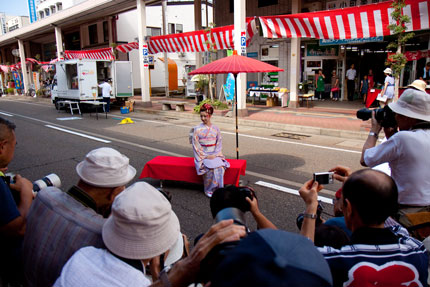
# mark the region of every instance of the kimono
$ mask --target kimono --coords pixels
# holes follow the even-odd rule
[[[216,189],[224,186],[224,177],[225,169],[229,167],[230,165],[225,159],[222,153],[222,140],[219,128],[214,125],[208,126],[202,123],[195,127],[192,140],[194,155],[194,161],[197,174],[203,176],[204,190],[206,195],[210,197]],[[210,155],[216,155],[214,159],[205,158]]]

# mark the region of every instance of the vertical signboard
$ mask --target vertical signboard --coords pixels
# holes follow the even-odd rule
[[[30,19],[30,23],[37,21],[36,6],[35,0],[28,0],[28,6]]]
[[[148,49],[148,48],[147,44],[144,44],[143,47],[143,55],[144,67],[149,67]]]
[[[241,33],[241,54],[242,56],[246,56],[246,33],[247,32],[243,31]]]

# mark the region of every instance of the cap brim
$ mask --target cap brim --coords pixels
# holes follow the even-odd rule
[[[425,121],[430,121],[430,115],[425,115],[416,113],[406,108],[401,106],[399,103],[399,101],[393,103],[391,103],[388,105],[391,110],[396,113],[410,118],[417,119]]]
[[[136,173],[136,169],[130,165],[128,165],[127,171],[126,175],[122,177],[117,179],[110,177],[109,178],[104,180],[104,181],[99,180],[99,181],[91,179],[90,179],[84,175],[82,170],[84,162],[85,161],[81,161],[76,167],[76,171],[79,177],[85,182],[91,185],[99,187],[115,187],[122,186],[127,184],[135,177]]]
[[[411,84],[407,86],[413,88],[414,88],[424,92],[426,91],[425,88],[423,88],[417,85]]]
[[[102,232],[103,242],[110,251],[119,256],[129,259],[135,259],[139,260],[144,259],[149,259],[162,254],[171,248],[176,242],[178,238],[176,233],[180,233],[180,228],[179,221],[175,213],[171,210],[171,220],[156,233],[149,232],[144,234],[140,234],[136,233],[134,237],[129,234],[122,234],[120,230],[118,230],[117,225],[112,215],[108,218],[103,226]],[[121,224],[125,224],[123,221]]]

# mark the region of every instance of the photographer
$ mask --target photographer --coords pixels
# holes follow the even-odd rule
[[[395,119],[400,130],[392,136],[386,141],[375,147],[381,127],[373,113],[371,123],[371,130],[363,148],[361,159],[361,165],[366,166],[373,167],[385,162],[388,162],[391,169],[391,174],[398,187],[399,195],[399,210],[396,219],[403,225],[407,227],[413,225],[405,214],[430,211],[430,179],[428,175],[428,168],[430,165],[430,98],[428,94],[420,90],[409,88],[402,95],[397,102],[389,104],[389,108],[395,113]]]
[[[352,230],[351,243],[337,249],[329,247],[318,248],[329,264],[333,278],[334,286],[402,286],[414,282],[414,286],[427,286],[428,266],[428,255],[422,243],[406,235],[404,229],[399,226],[385,227],[385,223],[388,217],[397,211],[398,192],[395,182],[387,175],[379,171],[364,169],[351,174],[344,183],[341,197],[343,213],[347,227]],[[301,234],[314,241],[315,223],[318,200],[318,192],[324,187],[310,179],[302,187],[299,192],[306,205],[306,216],[303,223]],[[395,276],[386,276],[391,273]]]
[[[112,203],[117,195],[123,191],[126,185],[134,178],[136,171],[129,163],[129,159],[125,156],[112,148],[103,147],[90,151],[76,167],[76,172],[80,179],[76,185],[65,191],[55,187],[48,187],[41,190],[35,200],[31,209],[23,248],[25,276],[28,286],[52,286],[55,281],[60,274],[63,266],[72,255],[79,249],[86,246],[104,247],[101,234],[103,225],[110,213]]]
[[[15,125],[0,117],[0,174],[2,178],[0,181],[0,252],[0,270],[1,280],[5,283],[15,283],[20,281],[21,262],[19,261],[22,244],[22,238],[25,232],[27,215],[33,200],[32,183],[28,180],[18,175],[14,177],[15,182],[9,186],[3,173],[13,158],[16,144]],[[11,192],[11,188],[19,194],[19,204],[15,203],[14,199]]]
[[[229,185],[229,186],[215,190],[214,194],[210,201],[210,205],[212,216],[218,221],[233,218],[241,224],[246,225],[244,216],[245,212],[250,211],[257,224],[257,228],[260,229],[266,228],[277,229],[275,225],[263,215],[259,209],[257,198],[253,189],[249,187],[237,187],[233,185]],[[235,218],[236,214],[238,218]]]

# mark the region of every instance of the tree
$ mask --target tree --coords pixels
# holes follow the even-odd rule
[[[394,0],[391,6],[395,9],[391,14],[392,19],[397,23],[388,25],[388,27],[393,33],[396,39],[387,46],[387,49],[396,51],[395,54],[389,55],[386,65],[391,66],[392,71],[395,78],[395,100],[397,100],[399,95],[399,89],[400,75],[407,62],[406,56],[404,55],[405,45],[407,41],[414,37],[414,33],[410,32],[406,33],[406,24],[412,20],[407,15],[403,15],[402,10],[406,5],[404,0]]]
[[[209,45],[209,52],[208,50],[209,56],[209,63],[213,61],[213,55],[217,52],[215,48],[215,44],[211,40],[211,31],[215,26],[215,24],[211,22],[205,30],[207,34],[208,41],[207,41],[203,44],[208,45]],[[208,81],[209,88],[209,92],[212,102],[214,99],[214,94],[216,97],[216,78],[213,74],[209,74],[209,83]]]

